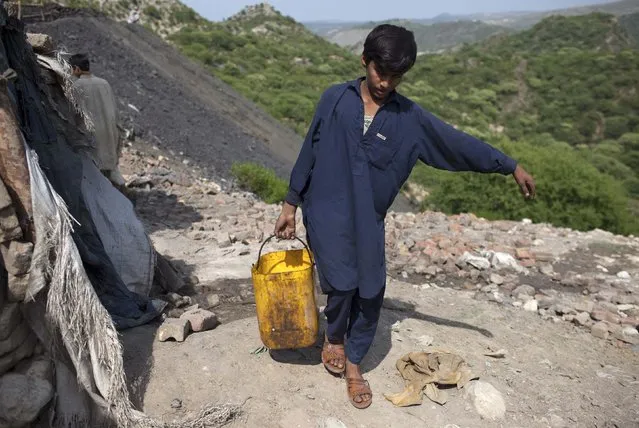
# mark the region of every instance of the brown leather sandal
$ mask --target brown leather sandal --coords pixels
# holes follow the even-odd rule
[[[341,375],[344,373],[346,364],[346,358],[343,344],[332,344],[325,339],[322,350],[321,354],[322,362],[327,370],[331,373],[337,375]],[[342,361],[342,367],[331,364],[332,360],[337,360],[338,362]]]
[[[356,378],[346,378],[347,386],[347,392],[350,401],[353,406],[359,409],[365,409],[371,405],[372,401],[373,394],[368,382],[367,380]],[[362,398],[363,395],[368,395],[371,397],[358,403],[354,399],[358,397]]]

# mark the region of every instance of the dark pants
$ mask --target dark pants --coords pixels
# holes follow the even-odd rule
[[[358,290],[346,291],[331,290],[326,293],[328,297],[327,303],[324,313],[327,319],[327,336],[330,342],[341,343],[346,336],[345,348],[346,356],[351,363],[360,364],[369,350],[374,338],[381,312],[385,289],[383,289],[374,299],[364,299],[359,296]]]

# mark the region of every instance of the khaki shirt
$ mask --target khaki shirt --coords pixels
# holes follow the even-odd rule
[[[115,170],[118,164],[119,146],[119,134],[117,126],[117,110],[115,97],[111,88],[107,81],[91,74],[87,74],[79,77],[73,85],[77,101],[82,109],[89,117],[93,125],[91,130],[95,138],[94,144],[95,160],[101,170]]]

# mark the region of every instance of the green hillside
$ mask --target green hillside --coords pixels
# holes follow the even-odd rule
[[[300,134],[304,133],[320,94],[329,85],[357,75],[361,70],[355,58],[346,50],[334,45],[311,33],[303,26],[292,19],[275,12],[268,6],[261,5],[244,10],[225,22],[208,24],[202,29],[185,28],[173,35],[169,39],[182,49],[185,54],[203,63],[216,75],[267,110],[272,115],[290,126]]]

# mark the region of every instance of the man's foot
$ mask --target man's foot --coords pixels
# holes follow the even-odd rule
[[[362,376],[359,366],[348,361],[346,363],[345,375],[347,384],[347,393],[353,406],[359,409],[364,409],[370,406],[372,402],[372,392],[368,383]]]
[[[344,373],[346,360],[344,348],[344,344],[338,344],[330,343],[326,337],[325,338],[321,355],[322,361],[326,369],[330,372],[337,375],[341,375]]]

